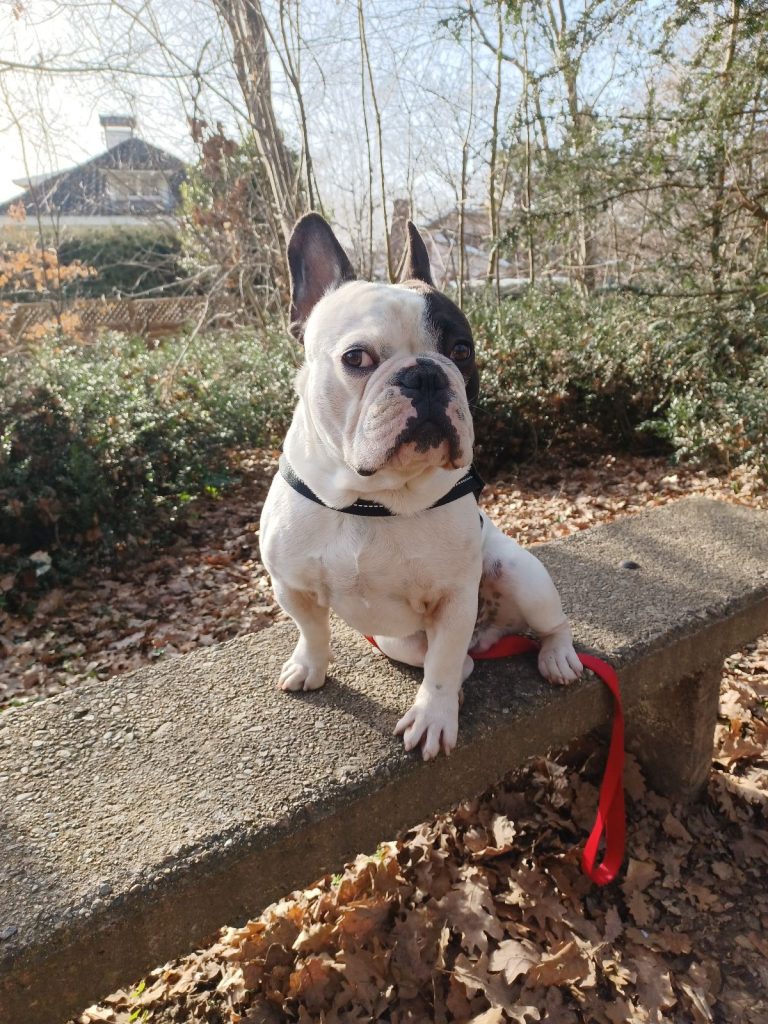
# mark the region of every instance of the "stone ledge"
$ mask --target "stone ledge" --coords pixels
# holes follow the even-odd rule
[[[531,657],[479,665],[467,687],[458,748],[451,757],[425,765],[391,736],[394,723],[412,699],[420,673],[387,662],[341,624],[335,630],[337,657],[328,686],[314,694],[284,695],[273,688],[277,670],[292,648],[296,631],[284,625],[102,683],[92,683],[33,707],[9,711],[0,720],[0,986],[0,1020],[5,1024],[57,1024],[103,994],[201,943],[221,925],[242,922],[269,902],[424,818],[488,786],[528,757],[562,745],[608,721],[612,704],[601,683],[590,677],[563,691],[541,682]],[[718,663],[726,654],[768,629],[768,514],[701,499],[691,499],[537,548],[560,588],[580,646],[596,650],[619,667],[629,723],[658,694]],[[628,559],[641,565],[636,571],[619,567]]]

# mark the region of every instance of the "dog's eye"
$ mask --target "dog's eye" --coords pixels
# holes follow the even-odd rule
[[[473,355],[473,347],[471,343],[467,342],[457,342],[451,350],[450,357],[453,361],[460,364],[468,361]]]
[[[357,369],[366,369],[374,366],[374,361],[370,354],[365,350],[361,348],[355,348],[345,352],[342,356],[342,361],[346,366]]]

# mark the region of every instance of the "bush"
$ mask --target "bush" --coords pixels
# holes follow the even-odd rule
[[[280,446],[295,402],[291,384],[300,351],[279,330],[227,332],[170,341],[151,351],[143,341],[110,334],[92,345],[62,347],[51,341],[0,360],[0,543],[15,572],[20,564],[34,574],[42,568],[23,559],[39,551],[52,557],[54,569],[67,571],[131,538],[147,536],[173,524],[189,500],[228,481],[228,450],[241,446]],[[768,313],[760,304],[735,306],[725,315],[702,316],[696,306],[623,294],[599,295],[586,302],[574,294],[535,291],[499,307],[489,298],[474,300],[467,311],[475,329],[482,366],[481,396],[475,414],[479,462],[490,471],[555,443],[596,450],[657,449],[682,459],[755,464],[768,476]]]
[[[59,237],[49,232],[44,240],[46,248],[40,250],[37,238],[25,233],[10,231],[0,251],[0,301],[34,302],[45,296],[65,300],[151,293],[167,296],[188,292],[187,274],[181,264],[181,241],[177,229],[167,223],[134,227],[82,228],[73,233],[65,229]]]
[[[253,332],[178,339],[150,352],[143,341],[109,334],[93,345],[59,347],[49,340],[28,354],[0,360],[0,543],[15,549],[15,558],[40,550],[50,553],[58,569],[78,568],[84,559],[113,548],[118,541],[169,525],[189,500],[227,481],[227,450],[239,446],[278,446],[290,420],[293,401],[291,385],[297,358],[296,346],[276,331],[257,337]]]
[[[106,296],[141,294],[149,292],[165,296],[183,293],[187,276],[181,265],[181,243],[177,229],[167,225],[83,230],[76,234],[64,236],[58,247],[58,259],[63,266],[82,264],[94,269],[96,275],[77,282],[76,286],[65,289],[66,297],[92,298]]]
[[[488,296],[474,300],[466,312],[474,327],[482,367],[481,394],[475,416],[481,457],[491,468],[533,454],[542,447],[563,443],[617,450],[665,451],[680,459],[758,464],[768,476],[768,306],[764,303],[745,303],[720,314],[704,313],[696,303],[616,293],[598,295],[586,300],[574,293],[532,290],[518,300],[498,304]]]

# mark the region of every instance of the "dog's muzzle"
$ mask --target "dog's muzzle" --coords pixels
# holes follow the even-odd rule
[[[415,364],[399,369],[391,379],[392,385],[398,387],[403,396],[411,401],[415,415],[409,418],[405,429],[398,440],[400,444],[411,441],[416,442],[418,450],[424,451],[431,447],[436,447],[456,433],[447,416],[447,410],[453,394],[447,374],[440,365],[427,358],[417,358]]]
[[[423,358],[417,358],[415,365],[404,367],[397,371],[391,379],[391,384],[400,388],[403,394],[412,399],[415,403],[436,402],[445,407],[450,397],[450,385],[447,375],[441,366],[431,360]]]
[[[414,411],[396,440],[393,448],[394,452],[403,444],[414,443],[418,452],[424,453],[445,443],[449,446],[452,460],[458,457],[459,441],[456,429],[449,416],[449,406],[455,395],[449,377],[436,361],[419,355],[413,365],[402,368],[392,375],[388,383],[399,390],[400,394],[410,400]]]

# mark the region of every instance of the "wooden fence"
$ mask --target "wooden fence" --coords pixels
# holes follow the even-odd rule
[[[129,298],[79,299],[58,309],[52,301],[16,305],[5,328],[11,339],[20,341],[35,335],[48,324],[56,324],[61,320],[79,334],[88,335],[107,329],[153,338],[171,334],[185,327],[214,322],[223,325],[232,322],[237,313],[237,304],[232,300],[218,298],[215,302],[204,296],[181,296],[149,299]]]

